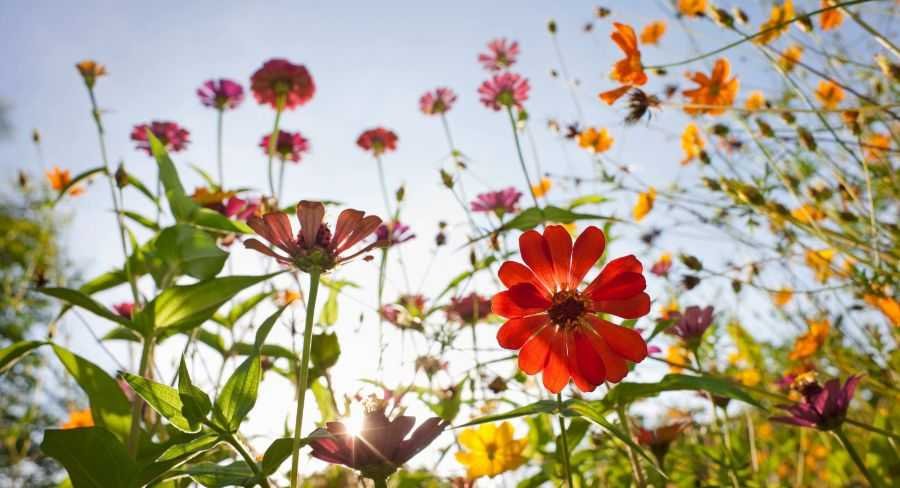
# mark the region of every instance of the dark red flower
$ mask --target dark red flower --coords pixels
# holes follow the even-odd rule
[[[315,92],[315,86],[312,78],[305,66],[294,64],[284,59],[272,59],[268,61],[251,76],[251,89],[257,101],[261,104],[267,104],[277,109],[279,98],[283,101],[283,109],[291,110],[308,102],[313,96]]]
[[[134,307],[134,302],[120,302],[122,303],[114,304],[112,307],[115,313],[124,318],[131,319],[133,315]]]
[[[381,311],[381,315],[385,320],[401,329],[405,329],[422,330],[422,324],[425,314],[425,307],[426,301],[425,297],[419,294],[413,295],[401,295],[395,303],[382,306]]]
[[[279,130],[278,136],[275,143],[275,154],[284,161],[300,162],[302,158],[303,154],[309,151],[309,141],[298,132],[290,132]],[[268,155],[271,134],[263,137],[259,145],[263,150],[264,154]]]
[[[243,100],[244,96],[243,87],[236,82],[226,79],[219,79],[217,80],[208,80],[197,90],[197,94],[201,102],[204,106],[215,108],[219,110],[234,109],[238,107]]]
[[[343,465],[360,472],[363,477],[384,480],[397,469],[426,447],[444,431],[449,423],[437,417],[429,418],[413,431],[416,421],[414,417],[401,415],[392,420],[388,419],[383,408],[378,408],[365,414],[359,433],[351,432],[343,422],[328,422],[325,429],[318,429],[311,434],[312,440],[309,445],[312,449],[311,456],[329,463]]]
[[[148,128],[153,134],[163,145],[168,152],[178,152],[186,148],[189,142],[189,131],[181,127],[176,123],[168,121],[153,121],[149,124],[139,124],[134,127],[131,134],[131,140],[136,142],[136,149],[144,151],[149,155],[152,155],[149,141],[147,137]]]
[[[381,127],[377,127],[365,131],[359,136],[356,143],[361,148],[368,151],[372,151],[374,155],[378,156],[384,153],[396,150],[398,138],[396,134],[392,131]]]
[[[709,306],[702,308],[695,306],[688,306],[683,313],[676,311],[670,313],[669,317],[675,321],[675,324],[666,330],[667,333],[674,335],[680,338],[691,347],[696,346],[706,331],[711,326],[713,315],[713,307]]]
[[[665,456],[668,451],[670,446],[691,423],[688,421],[680,421],[650,430],[638,426],[635,437],[639,444],[649,447],[652,452],[661,466],[663,465]]]
[[[472,325],[485,318],[491,313],[491,300],[474,292],[464,297],[455,297],[451,298],[451,303],[447,306],[446,313],[448,320],[459,322],[463,324]]]
[[[257,239],[249,238],[244,243],[245,247],[252,249],[276,259],[279,263],[297,268],[307,272],[314,270],[325,272],[370,250],[381,243],[375,242],[364,246],[357,251],[347,256],[343,254],[372,234],[382,221],[379,217],[372,215],[366,216],[364,211],[349,209],[342,211],[338,217],[333,235],[327,224],[323,222],[325,208],[321,202],[301,201],[297,207],[297,215],[300,225],[300,231],[294,236],[289,216],[284,212],[267,213],[261,217],[252,217],[246,222],[254,231],[287,255],[280,254]]]
[[[387,246],[391,246],[403,243],[415,238],[416,234],[412,233],[410,227],[398,221],[395,220],[388,223],[381,224],[376,230],[375,235],[377,241],[384,242]]]
[[[791,416],[773,417],[769,420],[805,427],[827,431],[840,427],[845,420],[847,411],[861,376],[855,375],[849,377],[842,387],[838,379],[832,379],[826,382],[824,388],[815,381],[804,385],[801,391],[804,399],[801,403],[790,405],[782,405],[778,407],[787,411]]]
[[[445,113],[449,111],[457,99],[456,95],[451,89],[442,87],[436,89],[432,92],[427,92],[421,96],[419,103],[421,111],[427,115],[436,115]]]
[[[504,262],[498,271],[499,278],[508,289],[496,294],[492,301],[492,312],[509,320],[498,331],[497,339],[502,348],[519,350],[519,368],[531,376],[543,370],[543,385],[554,394],[561,391],[571,377],[580,391],[589,392],[605,381],[618,382],[629,372],[626,361],[641,362],[648,354],[646,342],[636,330],[619,326],[601,318],[598,314],[605,313],[628,319],[635,319],[646,315],[650,308],[650,297],[644,291],[646,284],[641,263],[632,255],[609,261],[596,278],[583,290],[577,290],[585,276],[605,251],[605,236],[601,230],[593,226],[586,228],[573,245],[571,235],[560,225],[549,225],[543,234],[533,230],[523,233],[519,240],[520,252],[526,265],[511,261]]]

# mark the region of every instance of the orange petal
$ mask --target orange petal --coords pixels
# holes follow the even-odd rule
[[[518,363],[521,370],[527,374],[532,375],[536,374],[543,369],[546,364],[551,344],[556,336],[556,328],[552,326],[544,328],[523,346],[519,353]]]
[[[519,239],[520,254],[525,262],[534,272],[541,282],[551,291],[555,290],[555,283],[553,266],[547,244],[541,234],[533,230],[529,230],[521,235]]]
[[[506,349],[516,350],[521,348],[527,341],[542,330],[542,328],[549,324],[549,316],[546,314],[539,314],[528,317],[514,318],[509,320],[501,326],[497,334],[497,339],[500,346]]]
[[[614,104],[618,99],[624,95],[631,89],[631,85],[625,85],[612,90],[600,93],[598,96],[601,100],[609,105]]]
[[[571,281],[573,286],[580,284],[584,277],[591,268],[601,257],[605,249],[605,237],[602,231],[598,228],[594,226],[589,226],[583,231],[575,241],[572,258],[571,275]]]
[[[633,362],[639,362],[646,358],[648,353],[646,343],[638,332],[630,328],[619,326],[604,320],[593,317],[590,318],[596,330],[603,338],[614,353]]]
[[[551,344],[547,362],[543,370],[542,380],[545,387],[549,391],[554,394],[560,392],[568,383],[570,376],[567,364],[566,351],[566,332],[557,333]]]
[[[498,276],[501,282],[508,288],[520,283],[530,283],[545,294],[549,299],[550,295],[549,292],[543,284],[537,277],[531,269],[520,263],[512,261],[505,261],[498,270]]]
[[[554,271],[556,281],[561,288],[566,289],[570,288],[570,272],[573,246],[571,236],[562,225],[549,225],[545,230],[543,236],[546,243],[549,249]]]

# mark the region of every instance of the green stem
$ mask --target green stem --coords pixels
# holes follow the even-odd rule
[[[389,219],[394,219],[394,213],[391,206],[389,194],[386,182],[385,173],[384,173],[382,160],[380,155],[376,154],[375,156],[380,184],[383,198],[385,206]]]
[[[863,460],[844,433],[841,427],[837,427],[833,432],[863,475],[872,487],[880,487],[884,485],[870,473]]]
[[[896,440],[900,440],[900,436],[892,432],[884,430],[866,423],[847,418],[845,421],[847,423],[871,432],[879,434],[890,438]]]
[[[507,111],[511,125],[511,127],[514,137],[520,167],[525,178],[527,186],[536,208],[541,208],[534,190],[534,186],[528,173],[524,159],[518,134],[516,122],[511,107],[507,105]]]
[[[381,261],[379,267],[377,295],[377,313],[379,320],[379,336],[378,345],[379,349],[378,358],[378,367],[379,371],[383,371],[384,336],[384,318],[382,314],[384,288],[386,280],[386,270],[389,246],[382,249]]]
[[[280,160],[279,176],[278,191],[276,199],[280,201],[280,199],[283,194],[284,177],[286,164],[284,158],[279,158]]]
[[[314,269],[309,272],[310,280],[309,296],[306,311],[303,348],[299,370],[299,374],[297,390],[297,400],[296,415],[292,449],[292,458],[290,480],[290,488],[297,488],[299,480],[299,457],[302,423],[305,399],[309,378],[309,362],[311,351],[312,329],[314,318],[316,301],[320,275],[320,270]]]
[[[269,138],[268,150],[267,152],[268,160],[267,164],[269,188],[272,197],[276,197],[273,170],[273,158],[276,150],[278,137],[280,129],[280,121],[285,102],[285,96],[280,95],[276,101],[276,113],[274,123],[273,130]]]
[[[386,478],[373,478],[374,486],[376,488],[387,488]]]
[[[862,28],[874,37],[883,47],[891,52],[895,57],[900,58],[900,49],[888,39],[870,25],[861,19],[858,15],[846,8],[849,5],[845,4],[840,6],[841,11],[845,13],[850,17]]]
[[[232,433],[221,429],[211,422],[204,420],[202,423],[215,432],[227,443],[234,448],[253,472],[259,485],[265,488],[270,488],[268,480],[256,462],[243,445]]]
[[[223,121],[224,109],[219,109],[217,116],[217,158],[218,178],[218,182],[220,190],[224,190],[224,178],[223,155]]]
[[[639,487],[645,487],[647,484],[639,461],[637,455],[630,445],[626,445],[626,449],[631,466],[635,484]],[[631,427],[626,414],[624,406],[618,406],[617,411],[619,420],[628,437],[633,438]]]
[[[140,426],[141,418],[141,414],[144,402],[141,398],[137,397],[132,401],[131,423],[130,432],[128,440],[128,451],[132,458],[136,458],[139,450],[139,440],[141,432]],[[140,376],[146,377],[149,369],[150,361],[154,342],[152,336],[143,338],[143,345],[138,372]]]
[[[574,488],[571,468],[570,455],[564,418],[561,413],[558,415],[558,419],[560,430],[560,435],[562,447],[562,460],[568,488]],[[562,410],[562,397],[561,393],[557,393],[557,403],[561,412]]]

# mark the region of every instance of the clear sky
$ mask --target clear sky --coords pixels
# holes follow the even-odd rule
[[[311,142],[312,150],[299,165],[288,167],[285,200],[330,199],[381,214],[383,205],[373,160],[353,144],[360,131],[379,124],[394,129],[400,137],[398,151],[384,158],[389,187],[407,184],[405,218],[419,237],[403,247],[411,283],[408,289],[395,266],[386,296],[425,284],[423,290],[434,292],[466,265],[467,253],[453,251],[467,239],[462,213],[440,183],[438,168],[447,167],[448,149],[438,120],[419,113],[417,99],[426,90],[445,85],[457,91],[460,100],[448,116],[457,145],[473,160],[465,182],[469,193],[522,184],[506,115],[486,110],[478,101],[476,89],[487,76],[475,59],[488,40],[502,36],[520,41],[522,54],[514,70],[530,78],[532,90],[528,104],[537,152],[525,145],[530,165],[536,152],[544,171],[585,176],[594,174],[591,160],[570,143],[566,149],[546,128],[546,119],[575,120],[575,109],[566,87],[548,74],[558,63],[546,25],[552,17],[559,26],[559,40],[571,75],[581,81],[577,95],[589,125],[609,127],[616,140],[609,159],[630,165],[642,180],[662,187],[675,180],[694,181],[696,168],[681,169],[677,135],[687,119],[671,109],[650,123],[624,128],[621,108],[611,109],[596,102],[596,93],[613,87],[606,74],[621,54],[608,40],[612,19],[638,26],[666,17],[670,28],[661,48],[645,48],[644,59],[650,63],[678,60],[695,53],[694,42],[704,50],[732,40],[708,22],[690,24],[695,37],[687,36],[660,0],[605,2],[614,12],[608,20],[593,19],[594,1],[549,2],[523,1],[259,2],[130,2],[94,0],[78,2],[4,2],[0,7],[0,98],[11,105],[12,139],[0,142],[0,175],[6,183],[22,167],[37,175],[42,164],[63,166],[76,173],[99,164],[99,154],[86,93],[73,65],[86,57],[107,65],[109,76],[98,81],[97,92],[106,123],[111,157],[152,186],[156,165],[128,141],[132,125],[153,120],[173,120],[191,130],[190,148],[174,158],[189,189],[201,183],[187,163],[214,170],[215,112],[200,105],[193,91],[208,78],[228,77],[247,85],[250,74],[269,58],[282,57],[309,67],[318,89],[311,103],[284,115],[282,128],[301,131]],[[81,197],[63,205],[73,216],[67,228],[67,248],[78,272],[89,278],[121,262],[106,185],[98,181]],[[271,128],[274,113],[248,96],[243,106],[225,116],[226,181],[232,184],[263,189],[266,185],[265,160],[257,143]],[[336,369],[351,382],[374,366],[372,313],[361,327],[356,318],[374,304],[374,264],[358,263],[343,273],[366,286],[353,292],[366,306],[345,300],[338,329],[346,353]],[[266,435],[279,434],[285,412],[287,384],[276,380],[263,387],[261,407],[277,416],[253,421],[249,430]],[[98,350],[79,323],[67,321],[70,346],[112,370],[116,366]],[[722,254],[721,246],[687,230],[670,244],[698,255]],[[656,214],[636,228],[621,229],[628,238],[614,243],[612,257],[640,248],[633,237],[666,216]],[[451,223],[450,242],[426,276],[439,218]],[[745,49],[728,53],[742,79],[742,94],[758,86],[756,73],[743,69]],[[235,271],[259,273],[259,260],[240,250],[233,259]],[[45,162],[39,161],[29,138],[33,127],[42,133]],[[603,210],[627,217],[632,200],[607,204]],[[137,192],[127,194],[127,207],[148,211]],[[100,300],[110,303],[126,297],[124,289],[104,294]],[[651,84],[654,89],[682,77],[675,69],[665,81]],[[697,290],[693,302],[712,297],[712,291]],[[277,340],[288,341],[286,327],[273,333]],[[582,26],[593,20],[594,33],[585,33]],[[645,264],[657,256],[638,252]],[[478,290],[487,295],[495,291],[484,285]],[[490,341],[494,331],[486,331],[482,342]],[[550,196],[565,199],[559,187]],[[655,374],[650,366],[636,375]],[[749,8],[757,21],[759,10]]]

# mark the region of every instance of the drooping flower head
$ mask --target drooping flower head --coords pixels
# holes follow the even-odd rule
[[[520,110],[523,108],[523,104],[528,98],[530,87],[528,80],[520,75],[508,72],[494,75],[491,79],[487,80],[478,88],[478,92],[481,96],[480,100],[485,106],[494,110],[498,111],[505,107],[514,107]]]
[[[388,246],[391,246],[403,243],[415,238],[415,234],[411,232],[411,228],[401,222],[395,220],[390,222],[381,224],[375,231],[376,240],[383,243]]]
[[[214,80],[212,79],[205,82],[201,87],[197,89],[197,94],[201,102],[205,106],[215,108],[219,110],[231,109],[235,109],[242,103],[244,96],[244,92],[243,88],[239,83],[226,79],[222,79]]]
[[[842,425],[846,417],[847,411],[861,376],[855,375],[848,378],[842,387],[839,379],[832,379],[826,382],[824,387],[814,381],[803,386],[800,392],[803,396],[803,402],[791,405],[781,405],[778,407],[787,411],[791,416],[783,416],[773,417],[769,420],[805,427],[827,431],[832,430]]]
[[[477,195],[475,199],[470,203],[470,207],[473,212],[492,212],[498,216],[502,216],[508,213],[512,213],[518,211],[518,202],[523,194],[512,186],[502,190],[488,192]]]
[[[381,223],[381,219],[373,215],[367,215],[362,211],[351,209],[344,210],[338,217],[333,234],[324,220],[325,208],[321,202],[301,201],[297,207],[297,217],[300,224],[300,231],[294,236],[289,216],[282,212],[272,212],[259,217],[251,217],[247,223],[256,233],[267,240],[272,246],[287,254],[282,254],[270,248],[257,239],[251,238],[244,241],[244,246],[274,258],[283,265],[292,266],[307,272],[314,270],[325,272],[370,250],[381,243],[375,242],[364,246],[352,254],[343,254],[372,234]]]
[[[359,136],[356,142],[359,147],[367,151],[371,151],[376,156],[396,150],[398,137],[393,131],[382,127],[377,127],[365,131]]]
[[[491,299],[473,292],[463,297],[453,297],[446,310],[447,320],[458,322],[465,325],[473,325],[490,315],[492,307]]]
[[[134,309],[134,302],[122,302],[113,305],[112,307],[114,312],[120,316],[127,319],[131,319],[133,315]]]
[[[687,78],[697,84],[696,88],[683,91],[683,95],[689,99],[691,103],[702,107],[685,106],[684,111],[692,115],[700,114],[718,115],[724,112],[726,108],[732,106],[737,96],[740,84],[737,77],[730,78],[730,62],[725,58],[716,59],[712,72],[709,76],[701,72],[687,73]]]
[[[677,422],[653,429],[647,429],[639,426],[635,436],[638,443],[649,448],[656,458],[660,466],[663,466],[665,457],[671,445],[681,434],[686,429],[691,425],[691,422],[682,420]]]
[[[610,106],[633,87],[645,85],[649,79],[643,69],[637,37],[634,30],[631,26],[615,22],[613,22],[616,31],[611,34],[611,38],[625,54],[625,58],[615,63],[610,77],[623,85],[618,88],[599,94],[599,98]]]
[[[487,44],[488,52],[479,54],[478,61],[483,65],[485,69],[492,72],[504,70],[510,68],[516,61],[519,54],[519,45],[517,41],[509,41],[504,38],[499,38],[491,41]]]
[[[163,145],[168,152],[180,152],[186,148],[189,141],[189,131],[183,128],[174,122],[166,121],[153,121],[149,124],[139,124],[134,127],[131,134],[131,140],[136,143],[136,149],[144,151],[149,155],[153,155],[147,135],[148,128],[153,134]]]
[[[311,76],[305,66],[294,64],[284,59],[271,59],[263,64],[251,77],[251,90],[259,104],[267,104],[277,109],[280,99],[283,104],[283,109],[291,110],[308,102],[313,96],[315,92],[315,85]]]
[[[279,130],[278,136],[275,142],[274,152],[280,159],[297,163],[301,161],[303,155],[309,151],[310,145],[308,140],[299,132],[290,132]],[[268,154],[271,135],[270,133],[262,138],[259,147],[263,149],[264,154]]]
[[[457,95],[450,88],[440,87],[432,91],[424,93],[420,98],[419,103],[421,111],[427,115],[439,115],[449,111],[457,99]]]
[[[310,445],[313,457],[332,464],[340,464],[360,472],[365,477],[382,481],[426,447],[444,431],[448,423],[436,417],[428,418],[413,431],[416,421],[414,417],[401,415],[392,420],[387,417],[383,406],[379,405],[371,408],[365,413],[359,431],[354,433],[343,421],[327,422],[324,429],[320,428],[312,433]]]
[[[83,79],[88,89],[92,89],[95,84],[97,78],[108,75],[105,66],[92,60],[85,60],[76,64],[76,67]]]
[[[486,423],[463,430],[459,436],[459,442],[463,448],[454,455],[458,462],[466,467],[467,479],[472,480],[486,476],[492,478],[505,472],[515,470],[524,464],[528,459],[523,453],[528,444],[528,438],[514,439],[514,429],[511,423],[504,421],[497,425],[493,423]]]
[[[425,314],[425,308],[426,300],[424,296],[419,294],[401,295],[395,303],[383,305],[380,312],[383,318],[390,323],[403,330],[407,329],[422,330],[422,324]]]
[[[647,344],[638,332],[600,318],[599,313],[605,313],[628,319],[635,319],[646,315],[650,308],[650,297],[644,290],[646,286],[641,263],[632,255],[611,260],[585,289],[578,290],[583,279],[605,250],[605,236],[598,227],[588,226],[573,244],[571,235],[560,225],[549,225],[543,234],[533,230],[523,233],[518,242],[525,265],[508,260],[500,268],[498,274],[501,281],[508,289],[495,295],[492,301],[492,312],[507,319],[498,332],[497,339],[502,348],[519,350],[519,368],[531,376],[543,370],[543,384],[550,392],[557,393],[572,379],[581,391],[590,392],[605,381],[617,382],[623,379],[629,370],[626,361],[640,362],[648,355]]]
[[[681,312],[674,312],[669,317],[677,322],[665,332],[676,336],[683,340],[690,347],[695,347],[699,342],[706,331],[712,323],[713,313],[714,310],[712,306],[701,308],[697,306],[688,306],[683,313]]]

